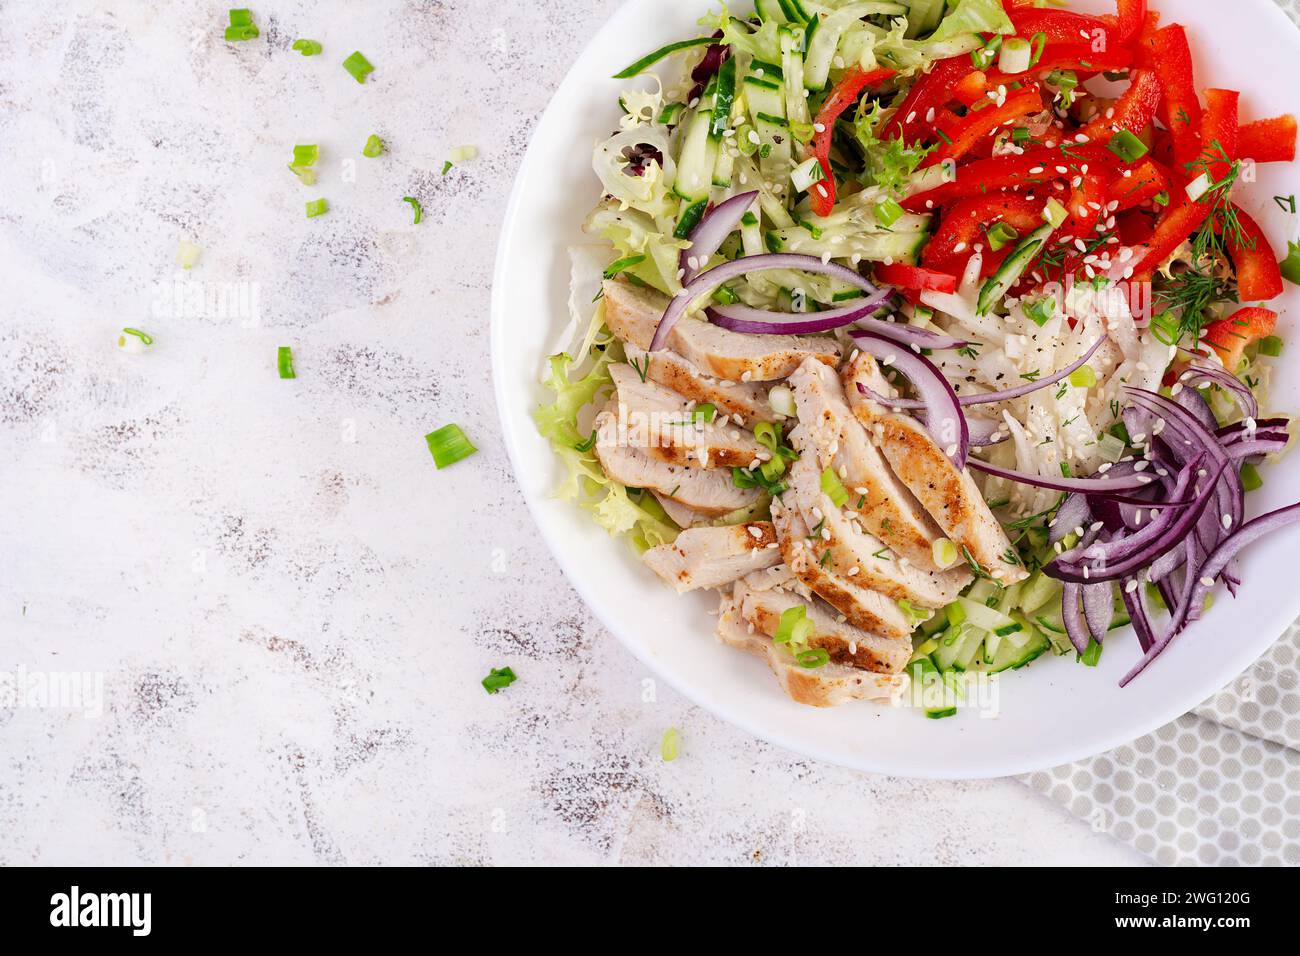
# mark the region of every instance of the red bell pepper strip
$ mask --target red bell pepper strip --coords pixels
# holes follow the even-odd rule
[[[1247,345],[1273,334],[1276,326],[1277,313],[1265,308],[1247,307],[1226,318],[1210,323],[1203,331],[1201,340],[1212,347],[1219,355],[1228,371],[1235,374]]]
[[[997,222],[1005,222],[1025,234],[1043,224],[1043,201],[1004,193],[970,198],[956,203],[946,210],[939,226],[922,252],[922,265],[927,269],[956,274],[962,272],[975,244],[983,242],[986,228]],[[986,247],[982,267],[982,275],[990,275],[1013,250],[1013,243],[995,252]]]
[[[1152,35],[1147,53],[1147,64],[1155,70],[1161,82],[1162,98],[1159,115],[1173,138],[1175,162],[1180,165],[1194,161],[1202,149],[1199,132],[1203,113],[1195,87],[1191,54],[1184,28],[1178,24],[1172,24],[1157,31]]]
[[[1243,302],[1271,300],[1283,292],[1283,282],[1276,256],[1258,223],[1243,210],[1234,206],[1237,220],[1240,225],[1240,234],[1233,233],[1225,236],[1225,243],[1234,265],[1238,283],[1239,300]]]
[[[1137,164],[1129,169],[1130,175],[1117,178],[1111,185],[1108,198],[1111,202],[1118,202],[1117,212],[1131,209],[1170,189],[1170,177],[1166,170],[1157,162],[1149,158],[1144,158]]]
[[[924,136],[931,128],[938,113],[953,97],[953,89],[958,82],[975,69],[969,55],[962,55],[937,62],[929,73],[923,75],[918,79],[882,131],[881,139],[900,138],[906,143],[911,144]]]
[[[1256,121],[1240,126],[1239,152],[1240,158],[1248,158],[1258,162],[1293,162],[1296,157],[1297,121],[1294,115],[1287,114],[1275,118]]]
[[[871,71],[852,70],[839,81],[825,101],[816,118],[816,126],[820,127],[820,131],[816,132],[810,146],[810,154],[818,158],[823,172],[823,179],[813,185],[809,192],[810,201],[814,212],[820,217],[829,215],[836,201],[836,185],[829,158],[834,127],[840,115],[855,103],[865,87],[890,79],[896,71],[886,68],[879,68]]]
[[[1091,143],[1107,144],[1121,129],[1136,135],[1148,127],[1153,119],[1161,102],[1161,81],[1154,71],[1147,69],[1133,70],[1129,87],[1108,111],[1083,127],[1080,131]]]
[[[985,97],[989,88],[987,74],[983,71],[975,70],[958,81],[953,88],[953,98],[969,107]]]
[[[1007,9],[1008,15],[1019,36],[1028,38],[1038,33],[1044,33],[1048,42],[1083,43],[1095,44],[1101,51],[1119,44],[1118,37],[1104,21],[1097,17],[1063,10],[1027,9]]]
[[[1117,0],[1118,13],[1117,18],[1117,40],[1123,44],[1128,44],[1137,39],[1145,24],[1147,17],[1147,0]]]
[[[1239,128],[1238,111],[1240,94],[1235,91],[1211,88],[1205,90],[1206,110],[1201,137],[1202,151],[1200,158],[1204,160],[1212,180],[1216,183],[1229,173],[1232,162],[1238,158],[1239,142]],[[1202,170],[1194,169],[1189,172],[1188,180],[1196,178]]]
[[[1102,147],[1089,144],[1082,146],[1071,146],[1068,155],[1058,148],[1032,148],[1019,155],[1013,154],[967,162],[958,166],[956,180],[907,198],[901,203],[909,212],[924,213],[957,200],[1002,190],[1046,184],[1060,178],[1079,175],[1081,164],[1106,163],[1116,158]]]
[[[1039,60],[1026,74],[1006,74],[999,71],[989,71],[988,82],[991,88],[1016,82],[1023,82],[1026,76],[1040,76],[1057,70],[1077,72],[1082,80],[1104,71],[1121,71],[1130,67],[1137,57],[1132,47],[1110,46],[1102,51],[1093,50],[1089,44],[1048,44]]]
[[[1060,235],[1073,239],[1088,239],[1093,233],[1107,206],[1110,186],[1118,174],[1116,166],[1102,162],[1089,163],[1087,173],[1080,172],[1073,178],[1071,195],[1064,205],[1070,215],[1061,227]]]
[[[990,99],[987,106],[969,111],[965,116],[960,117],[948,110],[935,122],[935,131],[941,142],[939,148],[929,155],[923,165],[932,166],[949,159],[957,160],[967,153],[983,138],[1002,126],[1030,113],[1041,112],[1044,107],[1039,87],[1035,84],[1010,93],[1000,106]]]
[[[1187,197],[1185,189],[1188,181],[1200,174],[1193,171],[1176,170],[1172,201],[1159,221],[1139,260],[1132,267],[1132,276],[1145,278],[1173,254],[1179,245],[1201,227],[1210,214],[1217,198],[1208,193],[1195,202]],[[1198,142],[1203,139],[1208,143],[1217,143],[1223,152],[1216,152],[1219,161],[1210,161],[1208,154],[1203,157],[1216,180],[1226,172],[1226,164],[1236,159],[1238,135],[1237,105],[1238,97],[1233,91],[1206,90],[1208,108],[1203,116]]]
[[[877,281],[903,289],[923,291],[931,290],[943,293],[955,293],[957,286],[957,276],[902,263],[890,264],[877,264],[874,271]]]

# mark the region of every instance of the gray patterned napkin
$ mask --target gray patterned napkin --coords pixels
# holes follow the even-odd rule
[[[1300,655],[1300,625],[1295,625],[1245,673],[1195,710],[1154,733],[1107,753],[1079,762],[1019,778],[1087,821],[1164,865],[1300,865]]]

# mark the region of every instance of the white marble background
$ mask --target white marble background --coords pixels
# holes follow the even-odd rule
[[[0,864],[469,863],[1142,863],[1142,858],[1014,781],[939,783],[867,776],[803,759],[752,740],[660,687],[654,703],[643,702],[643,670],[584,609],[532,529],[500,441],[488,370],[487,326],[493,250],[506,196],[532,127],[574,56],[615,6],[615,0],[280,1],[253,6],[263,36],[246,44],[221,39],[229,0],[29,2],[0,2],[0,317],[0,672],[102,674],[103,713],[21,706],[0,709]],[[462,423],[482,452],[452,469],[435,472],[422,435],[451,420]],[[197,312],[168,306],[182,236],[202,246],[201,261],[186,277],[211,299]],[[309,190],[284,169],[296,142],[321,144],[321,182]],[[144,327],[158,339],[145,355],[124,355],[114,344],[122,326]],[[513,665],[521,680],[492,698],[478,684],[490,666]],[[363,89],[338,64],[356,48],[377,66]],[[476,143],[481,159],[440,177],[450,147]],[[657,748],[665,727],[681,728],[682,757],[665,765]],[[293,346],[299,378],[281,382],[274,366],[277,345]],[[392,151],[378,160],[358,153],[368,133],[379,132]],[[305,59],[288,49],[296,36],[321,40],[325,54]],[[304,201],[327,197],[329,215],[307,221]],[[425,221],[414,227],[403,194],[422,199]]]

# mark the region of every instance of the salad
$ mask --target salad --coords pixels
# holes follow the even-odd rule
[[[1094,667],[1108,642],[1133,659],[1126,686],[1206,612],[1219,585],[1236,594],[1239,552],[1261,536],[1300,518],[1300,504],[1247,520],[1246,495],[1263,484],[1259,466],[1287,450],[1291,418],[1266,410],[1272,365],[1284,348],[1269,302],[1300,277],[1300,245],[1280,261],[1250,210],[1254,164],[1295,160],[1296,118],[1243,119],[1236,91],[1203,86],[1193,69],[1187,30],[1139,0],[1118,0],[1114,13],[1095,16],[1019,0],[758,0],[752,12],[721,8],[700,20],[701,34],[649,53],[622,71],[616,131],[596,144],[592,163],[603,195],[584,223],[594,245],[573,249],[572,321],[543,375],[554,396],[534,417],[568,470],[559,492],[633,544],[650,570],[679,592],[714,589],[720,597],[716,636],[765,660],[792,699],[815,706],[897,697],[911,678],[1021,669],[1050,651]],[[1282,211],[1297,214],[1295,196],[1277,196]]]

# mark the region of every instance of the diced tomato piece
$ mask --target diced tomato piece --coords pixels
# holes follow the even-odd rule
[[[1273,334],[1276,326],[1277,313],[1262,307],[1246,307],[1226,318],[1211,323],[1203,330],[1202,341],[1212,347],[1222,360],[1225,368],[1234,374],[1240,365],[1244,351],[1247,346]]]
[[[1133,70],[1129,87],[1106,115],[1097,118],[1082,128],[1080,132],[1088,137],[1090,142],[1104,144],[1109,142],[1118,131],[1125,130],[1136,135],[1145,129],[1151,124],[1161,101],[1161,81],[1154,71],[1147,69]]]
[[[950,274],[901,263],[877,264],[874,271],[876,279],[880,282],[908,290],[925,291],[929,290],[945,293],[956,292],[957,276]]]
[[[1237,274],[1239,298],[1242,302],[1271,300],[1283,292],[1283,282],[1278,262],[1274,252],[1258,223],[1243,210],[1233,206],[1241,229],[1239,236],[1235,234],[1225,236],[1226,244]]]
[[[1296,157],[1297,121],[1294,115],[1287,114],[1275,118],[1256,121],[1240,126],[1239,155],[1257,162],[1293,162]]]

